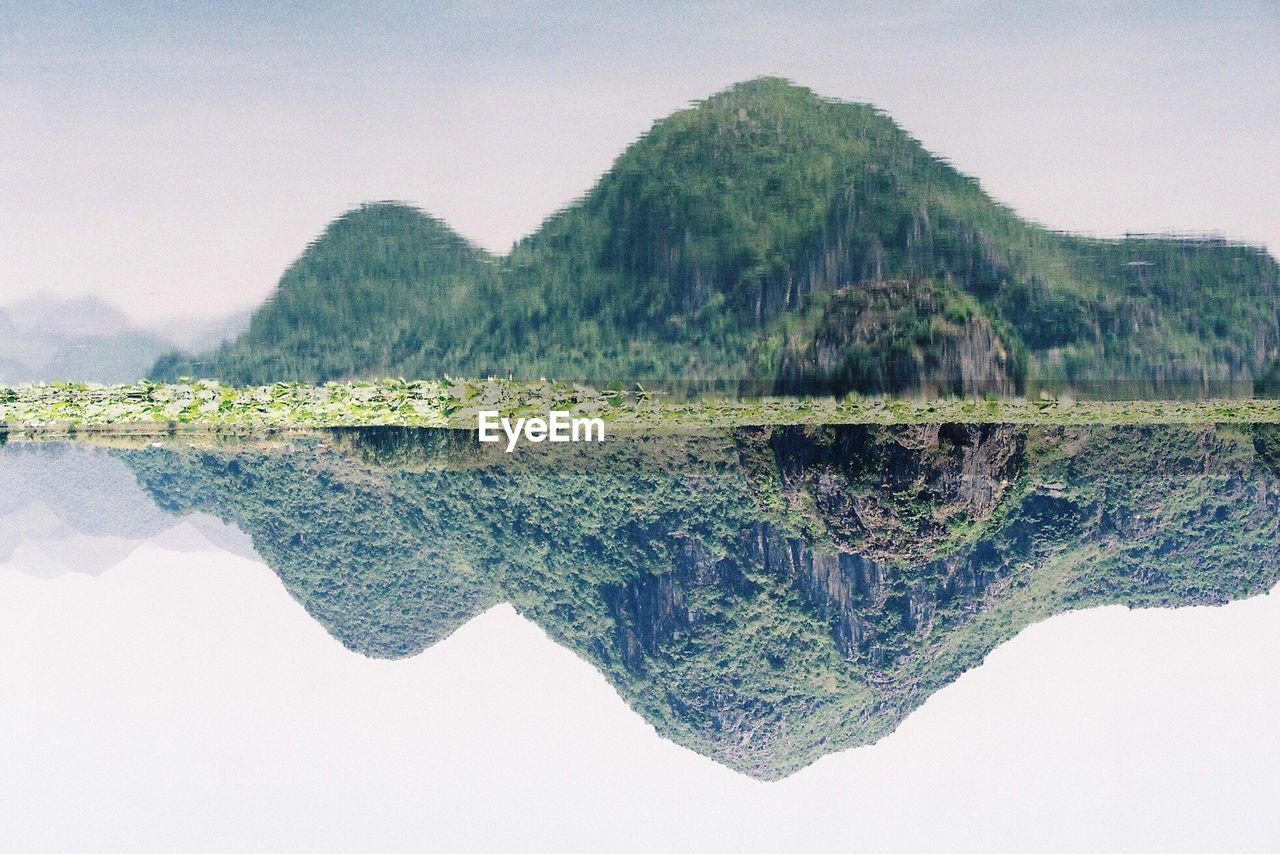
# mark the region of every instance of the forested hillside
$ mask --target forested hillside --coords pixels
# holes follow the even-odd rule
[[[1006,394],[1025,391],[1028,381],[1131,395],[1176,395],[1247,391],[1274,367],[1280,347],[1280,270],[1263,249],[1210,239],[1140,237],[1106,241],[1064,235],[1022,220],[871,106],[830,101],[782,80],[744,82],[661,121],[625,151],[593,188],[500,258],[487,254],[418,210],[391,203],[364,206],[341,217],[295,262],[242,338],[209,354],[166,356],[154,368],[155,377],[212,376],[239,383],[360,377],[461,375],[706,385],[728,390]]]

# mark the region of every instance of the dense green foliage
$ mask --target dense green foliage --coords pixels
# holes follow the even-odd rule
[[[1137,238],[1107,242],[1064,235],[1024,222],[870,106],[829,101],[778,79],[744,82],[661,121],[625,151],[592,189],[499,259],[469,245],[436,219],[395,204],[367,205],[340,218],[297,260],[243,338],[209,355],[168,357],[155,366],[156,377],[213,376],[239,383],[367,377],[512,376],[602,383],[635,380],[750,390],[801,391],[816,378],[783,367],[786,352],[806,353],[814,328],[829,329],[828,346],[852,350],[850,370],[821,371],[816,384],[842,391],[1000,392],[1028,380],[1159,395],[1245,389],[1274,366],[1280,342],[1280,272],[1264,250],[1215,240]],[[940,313],[950,305],[955,328],[939,330],[923,317],[887,318],[845,341],[839,330],[860,324],[842,294],[891,280],[929,290]],[[1000,378],[965,385],[973,374]]]
[[[604,672],[624,697],[667,737],[751,775],[778,778],[835,749],[871,742],[890,731],[914,708],[1029,623],[1071,608],[1117,603],[1152,607],[1217,603],[1267,590],[1280,575],[1280,511],[1270,428],[1032,428],[1007,425],[821,426],[810,425],[574,446],[532,446],[510,455],[478,445],[470,433],[440,430],[350,429],[272,442],[253,439],[197,446],[183,441],[118,452],[163,508],[205,510],[244,529],[296,599],[345,645],[368,655],[394,657],[420,652],[490,605],[505,601]]]
[[[609,435],[667,435],[759,425],[912,424],[978,424],[1095,425],[1280,424],[1280,399],[1140,400],[1077,401],[1070,397],[1036,399],[985,397],[820,397],[776,396],[747,399],[707,396],[694,400],[668,397],[641,387],[595,389],[577,384],[499,380],[389,380],[279,384],[237,388],[209,380],[163,384],[149,381],[117,386],[71,383],[0,388],[0,432],[49,437],[87,432],[106,435],[193,434],[367,426],[477,428],[481,410],[499,411],[509,418],[546,417],[550,409],[603,420]],[[874,353],[857,348],[843,352],[843,361],[810,390],[826,390],[848,370],[883,380],[889,364]],[[930,334],[947,346],[949,323],[936,318],[908,329],[905,341]],[[898,320],[920,316],[904,311]]]
[[[329,379],[341,376],[393,376],[407,357],[423,356],[422,323],[468,315],[475,291],[483,288],[495,275],[493,260],[431,217],[401,205],[383,204],[364,207],[337,219],[287,271],[268,303],[253,316],[249,329],[233,345],[225,345],[211,362],[182,363],[176,353],[159,361],[154,372],[159,376],[193,369],[198,375],[220,374],[229,378],[269,376],[264,382],[294,378]]]

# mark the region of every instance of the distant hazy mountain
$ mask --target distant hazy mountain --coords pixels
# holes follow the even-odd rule
[[[297,259],[237,342],[198,356],[166,358],[153,369],[160,378],[192,374],[242,382],[370,376],[507,375],[582,380],[709,381],[782,391],[899,391],[1005,393],[1022,389],[1027,379],[1089,384],[1123,383],[1128,394],[1203,393],[1212,387],[1245,389],[1275,365],[1280,346],[1280,270],[1264,249],[1219,240],[1151,237],[1099,240],[1060,234],[1019,218],[869,105],[833,102],[778,79],[744,82],[661,121],[625,151],[586,196],[556,214],[502,258],[473,247],[435,218],[394,203],[364,206],[339,218]]]
[[[74,380],[108,382],[134,381],[145,374],[148,363],[171,346],[156,334],[135,327],[122,313],[98,299],[89,297],[69,300],[35,299],[0,307],[0,381],[7,383]]]
[[[233,341],[246,331],[256,310],[252,308],[246,308],[222,317],[179,319],[167,324],[165,337],[181,348],[192,350],[213,349],[227,342]]]
[[[47,381],[132,382],[144,377],[157,358],[178,346],[213,347],[235,337],[247,326],[249,311],[213,320],[184,320],[166,324],[165,335],[138,326],[118,310],[98,298],[86,297],[70,299],[35,298],[0,306],[0,384]]]
[[[153,543],[175,551],[226,551],[248,557],[255,555],[248,537],[235,528],[201,513],[178,518],[159,509],[138,483],[130,469],[103,449],[72,444],[40,443],[11,443],[0,445],[0,564],[32,575],[51,577],[70,572],[96,575],[117,564],[144,543]]]

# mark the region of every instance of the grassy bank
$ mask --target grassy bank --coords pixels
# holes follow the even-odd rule
[[[603,418],[616,431],[663,429],[707,429],[764,424],[919,423],[966,422],[1049,424],[1139,424],[1280,423],[1280,400],[1124,401],[1023,400],[1019,399],[789,398],[670,400],[640,388],[602,390],[551,382],[393,380],[380,383],[279,384],[251,387],[233,387],[210,382],[108,386],[73,384],[35,385],[0,390],[0,424],[12,432],[98,430],[146,431],[183,429],[244,430],[376,425],[475,428],[479,410],[497,410],[515,416],[561,410]]]

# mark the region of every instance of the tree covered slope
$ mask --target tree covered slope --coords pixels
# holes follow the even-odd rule
[[[677,382],[762,391],[1008,393],[1024,390],[1027,379],[1158,395],[1247,387],[1274,367],[1280,347],[1280,270],[1263,249],[1219,240],[1145,237],[1101,241],[1057,233],[1021,219],[871,106],[831,101],[777,78],[745,82],[655,123],[582,198],[548,218],[538,230],[500,258],[472,246],[441,222],[410,207],[387,203],[364,206],[337,219],[295,262],[242,338],[208,354],[167,356],[154,367],[156,377],[211,376],[240,383],[397,375],[538,376],[589,382]]]

